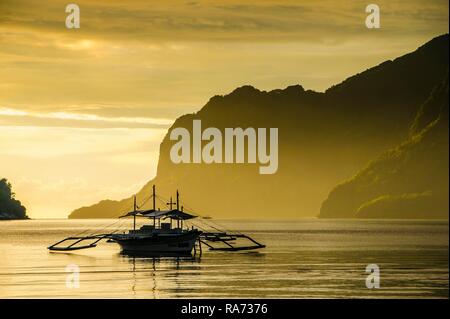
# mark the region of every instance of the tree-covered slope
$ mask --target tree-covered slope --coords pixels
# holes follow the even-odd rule
[[[12,187],[10,183],[3,177],[0,181],[0,220],[8,219],[27,219],[26,210],[19,200],[16,200],[13,192],[12,191]]]
[[[404,143],[386,152],[380,157],[372,162],[352,179],[336,187],[322,205],[320,217],[342,218],[346,217],[367,218],[448,218],[449,210],[449,115],[448,76],[445,81],[437,87],[419,110],[410,130],[410,136]]]

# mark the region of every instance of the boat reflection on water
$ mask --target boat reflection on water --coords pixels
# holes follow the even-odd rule
[[[120,259],[127,262],[130,266],[131,275],[129,276],[131,293],[136,297],[145,292],[147,298],[160,298],[167,293],[178,295],[189,290],[192,293],[196,292],[194,288],[186,288],[184,278],[188,273],[195,278],[202,275],[201,256],[197,255],[182,253],[141,253],[120,251],[117,255]]]
[[[179,253],[173,252],[161,252],[157,253],[149,252],[137,252],[123,251],[123,250],[118,253],[121,258],[137,259],[144,260],[149,259],[149,260],[153,259],[157,260],[167,258],[170,260],[178,259],[183,260],[200,261],[202,255],[198,254],[193,254],[189,252],[183,252]]]

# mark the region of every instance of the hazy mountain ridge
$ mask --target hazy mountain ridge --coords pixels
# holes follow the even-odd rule
[[[411,136],[403,143],[397,147],[387,151],[361,171],[352,179],[336,187],[322,205],[320,217],[344,218],[448,218],[449,208],[449,169],[449,129],[448,112],[449,108],[448,95],[448,75],[446,80],[436,88],[420,109],[411,129]]]
[[[249,86],[243,86],[224,96],[214,96],[198,113],[185,115],[177,119],[161,143],[157,174],[138,194],[138,201],[149,196],[153,182],[158,185],[158,193],[168,198],[178,188],[188,203],[198,212],[217,217],[296,217],[317,215],[320,205],[332,188],[341,181],[349,178],[367,162],[407,138],[411,124],[417,116],[419,108],[448,69],[448,34],[434,39],[413,52],[392,61],[386,62],[350,78],[322,93],[306,90],[299,85],[287,87],[283,90],[261,91]],[[192,119],[201,119],[203,128],[211,126],[221,129],[228,127],[279,127],[279,169],[275,175],[258,175],[257,165],[239,164],[173,164],[168,156],[173,142],[169,138],[170,131],[176,127],[192,128]],[[120,201],[103,201],[95,205],[75,210],[69,217],[79,218],[116,217],[131,206],[131,197]]]

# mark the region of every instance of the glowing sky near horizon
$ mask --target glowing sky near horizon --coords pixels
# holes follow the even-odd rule
[[[30,216],[35,218],[52,217],[64,218],[74,209],[106,198],[119,199],[135,192],[155,174],[160,142],[173,120],[180,115],[197,111],[215,94],[225,94],[237,87],[248,84],[267,90],[299,84],[306,88],[321,91],[353,74],[411,51],[432,38],[448,31],[448,1],[396,0],[375,1],[381,8],[381,30],[368,30],[364,26],[366,1],[219,0],[215,1],[75,1],[81,8],[81,29],[69,30],[64,26],[66,1],[0,0],[0,176],[10,180],[19,199],[26,205]]]

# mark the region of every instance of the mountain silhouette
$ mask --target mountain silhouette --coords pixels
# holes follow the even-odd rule
[[[291,218],[317,216],[329,192],[339,183],[350,178],[368,162],[386,150],[394,147],[409,137],[412,130],[419,130],[429,121],[418,117],[418,112],[433,90],[444,78],[448,69],[448,51],[449,37],[448,33],[433,39],[413,52],[379,65],[353,76],[321,93],[305,89],[299,85],[271,91],[262,91],[250,86],[243,86],[224,96],[213,96],[199,112],[182,116],[175,121],[160,145],[160,154],[156,177],[137,193],[138,203],[151,195],[151,185],[157,184],[158,193],[168,198],[179,188],[186,209],[192,208],[195,212],[215,217],[280,218]],[[193,119],[200,119],[203,127],[215,127],[220,129],[240,127],[244,128],[275,127],[279,129],[279,169],[274,175],[260,175],[256,164],[174,164],[170,159],[170,149],[175,142],[169,139],[170,131],[177,127],[184,127],[191,131]],[[92,206],[79,208],[70,214],[70,218],[93,218],[116,217],[132,206],[132,196],[120,201],[103,201]],[[418,128],[410,127],[413,121]]]

